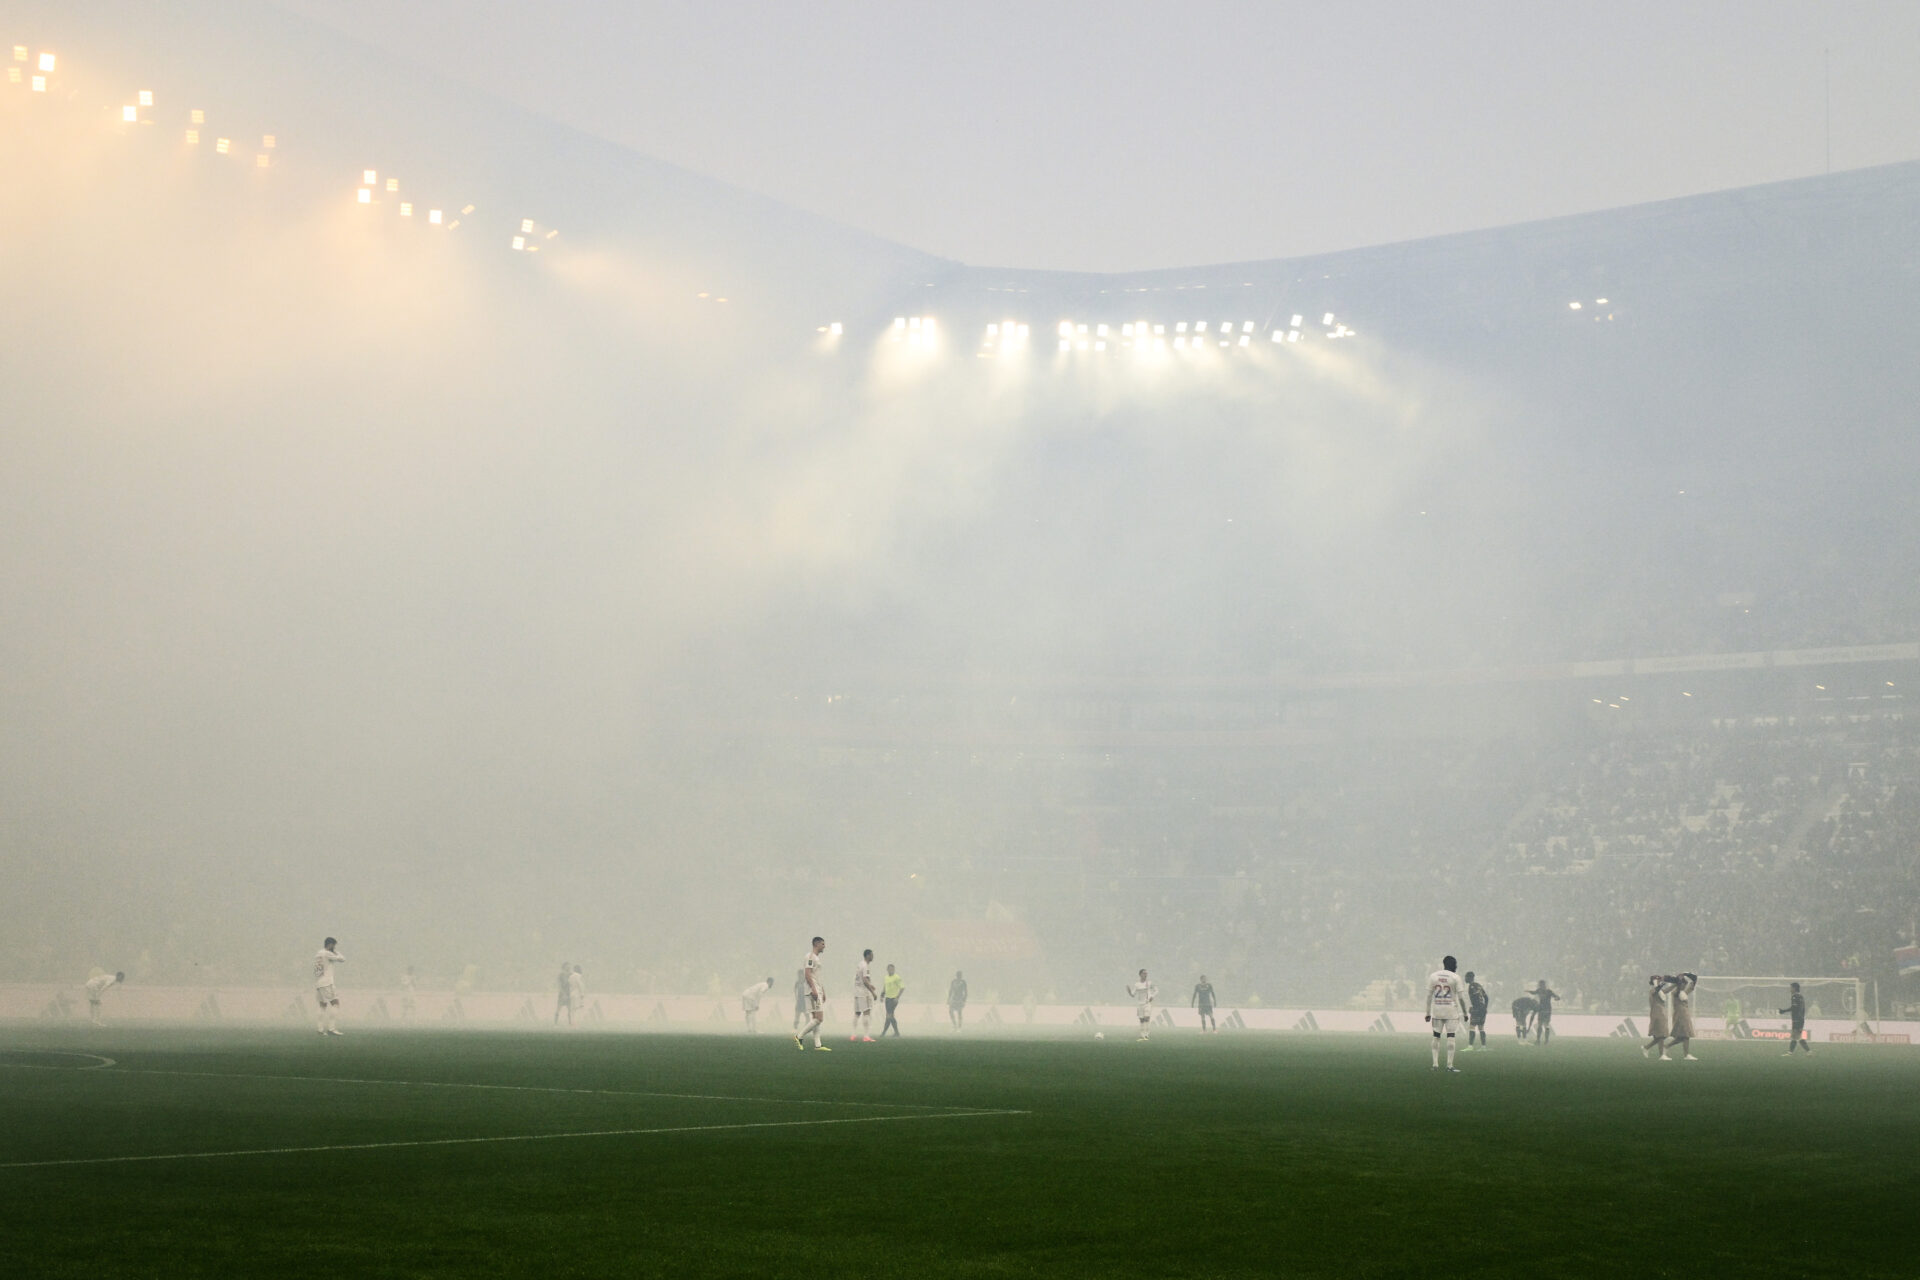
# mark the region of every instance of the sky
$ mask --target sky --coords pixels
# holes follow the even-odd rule
[[[1468,0],[1451,3],[1083,3],[672,3],[632,0],[280,0],[276,2],[409,62],[655,157],[942,256],[978,265],[1112,271],[1281,257],[1411,239],[1916,158],[1920,147],[1920,4],[1775,0],[1567,5]]]

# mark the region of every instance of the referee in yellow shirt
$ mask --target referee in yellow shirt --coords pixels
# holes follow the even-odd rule
[[[904,979],[897,973],[894,965],[888,964],[882,990],[886,1015],[882,1033],[883,1038],[890,1027],[896,1038],[900,1037],[900,1030],[896,1018],[897,1005],[904,992]]]

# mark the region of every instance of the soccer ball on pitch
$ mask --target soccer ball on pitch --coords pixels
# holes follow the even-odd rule
[[[1094,1036],[1095,1040],[1104,1040],[1104,1032],[1096,1032]]]

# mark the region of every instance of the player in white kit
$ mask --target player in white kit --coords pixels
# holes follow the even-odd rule
[[[811,1034],[816,1051],[830,1051],[821,1041],[821,1029],[824,1016],[824,939],[816,935],[812,940],[810,948],[804,959],[800,972],[806,987],[807,1010],[805,1027],[794,1035],[796,1048],[805,1049],[803,1038]]]
[[[334,966],[344,962],[344,957],[337,953],[337,940],[328,936],[314,958],[313,969],[316,997],[320,1011],[318,1031],[324,1035],[343,1035],[337,1025],[339,1003],[333,977]]]
[[[1433,1026],[1432,1065],[1435,1070],[1440,1069],[1440,1045],[1443,1034],[1446,1041],[1446,1071],[1455,1073],[1455,1035],[1458,1028],[1464,1027],[1467,1002],[1467,987],[1457,974],[1457,961],[1452,955],[1443,958],[1443,967],[1429,975],[1425,1020]]]
[[[868,1043],[875,1042],[870,1034],[872,1009],[879,995],[871,979],[872,949],[864,950],[855,971],[853,1001],[853,1033],[849,1037],[850,1042],[861,1040]]]
[[[757,1017],[762,997],[773,988],[775,982],[771,976],[762,981],[754,984],[741,993],[741,1001],[746,1030],[750,1034],[757,1034]]]
[[[1151,982],[1147,970],[1143,968],[1139,973],[1138,981],[1127,985],[1128,994],[1134,997],[1137,1003],[1137,1013],[1139,1024],[1139,1041],[1145,1041],[1149,1039],[1151,1021],[1154,1014],[1154,1004],[1158,991]]]
[[[102,1017],[102,994],[109,988],[125,981],[124,971],[118,971],[112,974],[103,974],[92,977],[84,984],[89,1005],[90,1023],[97,1027],[104,1025]]]

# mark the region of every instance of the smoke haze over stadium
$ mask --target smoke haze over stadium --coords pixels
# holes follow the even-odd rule
[[[1831,799],[1860,759],[1911,773],[1912,745],[1893,724],[1916,660],[1915,218],[1915,14],[1892,6],[1624,7],[1550,33],[1504,5],[1327,17],[1302,8],[828,10],[344,3],[259,4],[10,5],[22,76],[3,89],[0,420],[0,863],[8,880],[0,976],[51,981],[100,964],[150,984],[295,982],[318,939],[334,934],[369,987],[415,964],[431,984],[536,989],[561,956],[587,962],[600,989],[731,992],[771,971],[783,988],[812,933],[934,979],[963,965],[1008,999],[1090,999],[1142,965],[1211,972],[1232,1000],[1345,997],[1455,951],[1509,982],[1571,967],[1599,1005],[1655,944],[1687,961],[1817,966],[1900,942],[1912,867],[1816,884],[1809,842],[1905,827],[1901,804]],[[1616,855],[1678,808],[1715,861],[1691,910],[1625,942],[1611,926],[1640,908]],[[1883,740],[1709,736],[1833,711],[1839,697]],[[1842,933],[1796,924],[1748,864],[1801,870]],[[1834,174],[1825,169],[1821,48],[1832,44]],[[1604,814],[1617,860],[1578,842]]]

